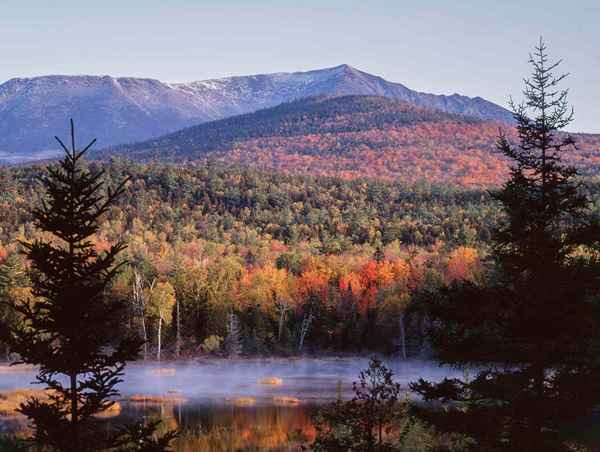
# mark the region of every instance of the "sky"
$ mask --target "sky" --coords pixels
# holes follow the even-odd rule
[[[600,133],[600,0],[543,1],[483,0],[308,0],[304,1],[270,0],[107,0],[92,2],[65,0],[0,0],[0,83],[12,78],[51,74],[94,74],[156,78],[168,82],[181,82],[236,75],[301,71],[335,66],[344,63],[419,91],[441,94],[460,94],[483,97],[506,107],[510,96],[517,100],[521,99],[522,79],[529,74],[528,54],[542,35],[547,43],[551,56],[564,59],[560,69],[571,74],[564,84],[569,88],[576,119],[569,130]]]

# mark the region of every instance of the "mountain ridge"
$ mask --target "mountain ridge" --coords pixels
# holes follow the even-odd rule
[[[146,160],[159,156],[163,152],[167,153],[169,158],[179,158],[185,160],[192,160],[202,157],[206,154],[224,149],[238,142],[257,138],[274,137],[300,137],[314,134],[355,132],[361,130],[383,129],[398,126],[403,127],[425,122],[430,123],[449,121],[464,123],[478,122],[483,121],[476,118],[413,105],[407,102],[390,99],[380,96],[347,95],[326,96],[322,95],[303,98],[280,104],[276,106],[192,126],[152,139],[110,147],[94,152],[93,156],[112,156],[117,155]],[[171,150],[177,149],[176,156]]]
[[[151,78],[120,77],[85,75],[52,75],[28,78],[14,78],[0,85],[0,152],[11,152],[26,155],[33,152],[57,148],[51,137],[65,129],[68,120],[72,117],[76,120],[79,135],[84,141],[96,137],[102,147],[145,140],[197,124],[267,108],[298,99],[318,95],[376,95],[407,101],[418,106],[433,108],[480,118],[510,122],[512,117],[507,110],[480,97],[469,97],[456,94],[448,96],[423,93],[411,90],[402,84],[387,81],[381,77],[364,72],[347,65],[340,65],[335,67],[302,72],[284,72],[220,78],[183,83],[167,83]]]
[[[261,170],[351,178],[371,178],[412,182],[423,180],[438,183],[449,183],[469,187],[496,186],[504,182],[508,174],[508,161],[497,151],[496,144],[500,127],[510,141],[518,142],[518,134],[514,126],[416,106],[407,102],[376,96],[318,96],[301,99],[258,111],[194,126],[151,140],[109,148],[93,153],[89,157],[103,159],[118,157],[144,162],[158,161],[204,164],[211,161],[257,168]],[[574,165],[586,176],[600,176],[600,135],[576,134],[578,148],[565,155],[565,163]]]

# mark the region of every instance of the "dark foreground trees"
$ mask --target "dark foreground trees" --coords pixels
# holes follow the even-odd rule
[[[353,383],[354,397],[350,400],[345,402],[340,400],[321,410],[317,418],[318,435],[314,445],[315,450],[329,451],[334,450],[356,450],[375,451],[394,450],[394,446],[390,440],[390,433],[396,426],[393,422],[402,418],[405,407],[400,400],[400,385],[393,380],[393,372],[377,359],[372,359],[368,368],[360,372],[358,382]]]
[[[531,78],[525,81],[525,103],[513,106],[520,142],[516,147],[501,135],[497,147],[514,162],[508,182],[494,196],[501,204],[505,213],[505,221],[494,234],[494,255],[498,270],[497,278],[484,286],[465,284],[448,288],[430,301],[431,336],[441,361],[465,368],[471,366],[475,369],[473,379],[449,379],[437,384],[421,380],[411,386],[426,400],[447,403],[447,411],[418,409],[419,414],[441,429],[465,433],[477,439],[479,450],[565,450],[559,430],[564,423],[584,414],[600,401],[600,390],[598,352],[600,325],[598,302],[600,283],[599,229],[597,220],[589,214],[590,202],[576,180],[576,170],[561,163],[564,153],[575,148],[571,136],[558,132],[572,121],[572,112],[567,103],[567,91],[558,87],[565,76],[553,75],[558,63],[549,63],[545,44],[541,41],[530,61],[534,69]]]
[[[123,434],[110,435],[101,427],[97,416],[112,405],[126,362],[137,357],[142,342],[135,336],[116,337],[124,307],[122,303],[107,300],[104,295],[105,289],[119,270],[118,255],[125,247],[122,243],[113,244],[106,252],[98,253],[89,238],[98,231],[99,221],[122,192],[125,181],[113,190],[104,186],[101,172],[91,172],[83,166],[82,158],[93,142],[79,152],[76,147],[74,129],[71,121],[71,145],[69,149],[57,138],[67,155],[59,165],[48,167],[48,173],[40,178],[45,194],[39,207],[33,211],[36,226],[48,234],[46,238],[22,244],[31,265],[32,299],[13,305],[23,321],[6,330],[4,335],[13,352],[18,353],[22,362],[39,366],[37,381],[49,390],[49,400],[32,399],[21,405],[20,411],[32,421],[34,428],[34,442],[51,450],[79,452],[105,449],[114,446],[116,437],[120,435],[120,444],[124,444]]]
[[[454,452],[465,451],[470,439],[454,434],[440,434],[408,415],[408,404],[403,395],[401,385],[393,379],[393,371],[378,359],[372,358],[368,367],[360,372],[358,381],[353,383],[354,397],[345,401],[340,398],[335,402],[325,406],[319,410],[315,418],[317,435],[311,449],[316,451],[341,452],[361,451],[370,452],[396,452],[407,451]]]

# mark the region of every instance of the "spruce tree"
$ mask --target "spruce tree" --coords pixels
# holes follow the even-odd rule
[[[9,331],[6,337],[13,351],[19,354],[21,362],[40,366],[35,381],[50,390],[49,400],[32,398],[18,409],[32,421],[34,428],[34,441],[53,450],[78,452],[104,449],[111,445],[111,439],[100,430],[97,415],[110,407],[117,393],[116,386],[121,380],[126,361],[135,359],[142,344],[135,336],[113,337],[125,305],[119,302],[107,302],[103,292],[119,270],[118,255],[125,247],[123,243],[116,243],[106,252],[98,253],[90,239],[98,230],[99,222],[124,189],[125,181],[114,189],[104,187],[102,180],[103,171],[91,171],[85,167],[82,158],[95,140],[79,152],[76,147],[74,128],[71,120],[71,148],[67,148],[60,139],[56,138],[66,153],[65,158],[57,165],[49,166],[46,174],[39,179],[45,191],[40,207],[32,211],[36,226],[53,238],[21,243],[31,264],[32,291],[37,300],[15,306],[24,321]]]
[[[7,255],[9,256],[4,260],[0,266],[0,324],[5,325],[11,328],[17,326],[20,321],[20,317],[16,312],[14,307],[22,297],[28,295],[26,288],[29,284],[27,273],[22,261],[22,257],[16,252]],[[9,360],[10,351],[9,344],[4,344],[4,354],[7,361]],[[17,291],[21,291],[20,295]]]
[[[600,313],[597,300],[600,287],[600,257],[598,247],[600,232],[597,219],[589,215],[590,202],[574,168],[562,164],[563,153],[575,150],[573,137],[560,131],[573,120],[573,112],[567,101],[567,91],[558,87],[566,75],[553,75],[560,62],[550,63],[542,40],[529,58],[533,69],[531,78],[525,80],[524,103],[511,103],[518,133],[518,144],[514,144],[504,135],[499,136],[498,149],[513,162],[508,181],[492,195],[503,207],[506,218],[494,233],[493,255],[498,273],[486,285],[461,284],[446,288],[429,302],[430,331],[432,342],[442,362],[466,369],[477,368],[472,378],[447,379],[437,384],[421,380],[411,387],[427,401],[449,403],[447,411],[415,406],[416,411],[439,428],[468,434],[478,441],[478,450],[566,450],[560,439],[559,430],[568,421],[584,414],[600,401],[600,386],[597,348],[600,330]]]

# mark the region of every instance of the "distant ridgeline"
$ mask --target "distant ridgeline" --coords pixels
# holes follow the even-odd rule
[[[354,178],[368,177],[412,183],[423,180],[435,183],[449,183],[467,187],[498,186],[507,176],[507,162],[494,148],[500,130],[504,130],[510,138],[516,139],[516,132],[510,125],[442,111],[418,107],[408,103],[375,96],[320,97],[303,99],[251,113],[190,127],[149,141],[105,149],[92,154],[97,158],[120,156],[136,160],[197,161],[215,160],[229,164],[240,164],[268,171],[272,170]],[[575,165],[583,175],[600,175],[600,135],[576,134],[578,149],[564,158],[566,162]]]
[[[76,119],[79,138],[84,142],[94,137],[104,146],[108,146],[146,140],[193,125],[251,112],[299,99],[319,95],[375,95],[408,102],[416,106],[463,114],[478,118],[508,122],[513,121],[510,112],[500,106],[479,97],[473,98],[457,94],[449,95],[436,95],[414,91],[399,83],[394,83],[345,65],[304,72],[250,75],[181,83],[167,83],[152,79],[87,75],[76,76],[52,75],[29,78],[15,78],[0,84],[0,153],[15,153],[24,157],[54,148],[53,136],[63,129],[70,118]]]

